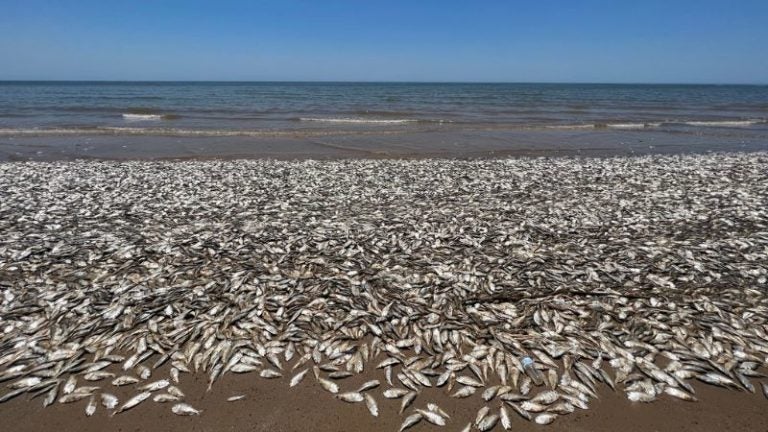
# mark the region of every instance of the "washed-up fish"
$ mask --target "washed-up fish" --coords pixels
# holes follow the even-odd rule
[[[77,393],[72,393],[64,395],[59,398],[59,402],[63,404],[71,403],[85,399],[91,397],[92,393],[79,392]]]
[[[105,408],[109,409],[113,409],[117,406],[118,402],[118,398],[115,396],[111,394],[105,393],[101,393],[100,398],[102,404]]]
[[[667,394],[682,400],[694,402],[699,400],[692,395],[684,391],[674,387],[666,387],[663,392]]]
[[[363,394],[358,392],[349,392],[345,393],[337,394],[336,397],[340,400],[344,401],[345,402],[353,403],[362,402],[364,399]]]
[[[399,432],[402,432],[407,429],[415,425],[420,422],[423,418],[422,414],[421,414],[417,412],[417,413],[411,415],[405,418],[404,422],[400,425]]]
[[[477,391],[476,388],[477,387],[465,386],[455,392],[451,395],[451,397],[458,398],[465,398],[472,395]]]
[[[494,428],[497,423],[499,419],[499,415],[495,414],[486,415],[483,419],[482,417],[481,421],[477,425],[478,430],[482,432],[489,431]]]
[[[478,411],[475,417],[475,425],[479,425],[482,420],[487,416],[491,409],[487,406],[482,406]]]
[[[166,393],[158,393],[153,396],[153,401],[158,403],[162,403],[179,401],[180,397]]]
[[[294,387],[300,383],[304,378],[309,370],[310,369],[304,369],[304,370],[296,374],[291,378],[290,383],[290,387]]]
[[[318,378],[318,381],[323,388],[327,391],[331,393],[335,394],[339,392],[339,388],[338,385],[331,381],[322,378]]]
[[[151,392],[143,392],[131,398],[120,407],[115,413],[116,414],[121,413],[132,408],[136,406],[151,396]]]
[[[404,396],[410,392],[409,390],[398,388],[392,388],[385,390],[383,393],[384,397],[388,399],[398,399]]]
[[[417,409],[416,412],[422,415],[422,417],[430,423],[439,426],[445,426],[446,422],[444,417],[433,411]]]
[[[127,385],[134,384],[139,382],[139,379],[131,376],[123,375],[125,376],[120,376],[116,378],[112,381],[112,385],[117,386],[122,386]]]
[[[198,415],[202,412],[198,410],[187,404],[183,403],[179,403],[172,406],[172,411],[174,414],[182,416]]]
[[[500,406],[499,416],[502,427],[506,430],[511,430],[512,426],[511,418],[508,411],[504,405]]]
[[[91,416],[95,413],[97,406],[95,396],[92,395],[85,409],[85,414],[90,417]]]
[[[417,398],[418,394],[417,392],[409,392],[402,398],[399,412],[402,414],[415,400]]]
[[[365,393],[364,395],[366,406],[371,414],[372,416],[377,417],[379,413],[378,405],[377,404],[375,400],[369,393]]]
[[[138,387],[139,390],[152,392],[163,389],[169,386],[170,382],[168,380],[162,379],[164,380],[159,380],[152,383],[147,384],[143,386]]]
[[[371,380],[362,384],[360,388],[356,391],[360,392],[364,392],[377,387],[381,384],[378,380]]]
[[[545,425],[552,423],[557,417],[558,416],[554,414],[545,413],[537,415],[534,420],[536,424]]]
[[[272,379],[274,378],[278,378],[282,376],[282,373],[276,370],[272,369],[265,369],[260,372],[260,376],[264,378]]]

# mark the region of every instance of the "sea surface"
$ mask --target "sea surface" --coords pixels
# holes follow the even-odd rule
[[[538,143],[575,139],[598,144],[642,142],[644,134],[658,142],[666,135],[671,142],[719,146],[768,143],[768,86],[700,85],[529,84],[390,83],[175,82],[0,82],[0,141],[0,148],[7,153],[22,142],[54,144],[54,139],[90,137],[90,144],[99,137],[133,137],[118,142],[136,142],[138,136],[161,145],[169,138],[217,138],[202,145],[209,147],[227,137],[252,140],[284,138],[297,139],[354,139],[371,147],[371,139],[400,142],[408,151],[431,145],[429,136],[444,143],[456,138],[454,148],[465,142],[476,146],[490,140],[500,149],[499,141],[535,148]]]

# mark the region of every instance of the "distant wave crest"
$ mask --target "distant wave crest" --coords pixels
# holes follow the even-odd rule
[[[362,124],[395,124],[416,123],[420,121],[416,119],[374,119],[352,118],[299,118],[300,121],[312,122],[335,123]]]
[[[129,113],[123,113],[122,116],[124,120],[129,121],[157,121],[178,119],[180,117],[178,115],[168,114],[151,114]]]
[[[713,121],[691,121],[683,122],[683,124],[691,126],[710,127],[745,127],[754,125],[763,124],[767,122],[766,120],[735,120]]]
[[[571,129],[575,130],[582,129],[609,129],[632,130],[637,130],[657,128],[664,126],[674,126],[713,127],[746,127],[764,124],[768,124],[768,120],[760,119],[754,119],[750,120],[718,120],[682,121],[644,122],[590,123],[578,124],[554,125],[544,126],[549,129],[563,129],[567,130]]]
[[[650,123],[638,122],[636,123],[597,123],[579,124],[561,125],[545,126],[550,129],[566,129],[564,130],[572,129],[576,130],[581,129],[612,129],[631,130],[635,130],[660,127],[663,123]]]

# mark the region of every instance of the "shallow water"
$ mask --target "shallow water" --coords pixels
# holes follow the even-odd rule
[[[0,82],[0,152],[19,155],[30,153],[24,142],[55,147],[71,141],[111,146],[116,141],[129,146],[163,146],[177,138],[193,139],[214,156],[219,145],[233,146],[249,143],[242,153],[258,157],[258,148],[272,142],[279,147],[287,140],[299,140],[309,147],[323,141],[333,144],[352,142],[375,151],[427,154],[453,147],[456,154],[505,150],[560,148],[587,150],[593,146],[622,148],[632,154],[631,144],[675,145],[688,150],[765,148],[768,144],[768,86],[540,84],[324,83],[108,82]]]

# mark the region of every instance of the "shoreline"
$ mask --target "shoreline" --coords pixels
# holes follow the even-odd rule
[[[378,133],[329,135],[321,137],[211,137],[121,136],[0,137],[0,162],[32,160],[45,161],[90,159],[103,160],[232,159],[268,159],[291,160],[320,159],[368,159],[493,158],[513,156],[624,156],[654,154],[679,154],[717,152],[753,152],[768,151],[768,140],[762,135],[742,135],[736,131],[720,135],[673,134],[668,132],[607,130],[596,131],[562,130],[535,131],[513,130],[485,130],[445,131],[436,130],[410,132],[399,134]]]
[[[768,152],[595,158],[457,159],[230,160],[25,162],[0,165],[0,399],[20,388],[21,393],[0,405],[0,423],[19,425],[16,430],[285,430],[398,430],[409,415],[418,421],[409,431],[459,430],[479,417],[503,431],[498,415],[509,414],[512,430],[758,430],[768,424],[763,388],[768,388],[768,212]],[[145,390],[149,398],[120,414],[97,403],[104,393],[117,396],[120,406]],[[529,356],[545,378],[538,386],[522,365]],[[182,418],[170,410],[178,402],[203,412]],[[170,396],[172,386],[184,394],[162,404],[152,398]],[[523,418],[524,413],[554,423],[542,427]],[[137,381],[120,387],[110,383],[122,375]],[[91,398],[98,404],[92,418],[83,413]],[[385,390],[402,389],[400,397],[387,400]],[[372,416],[366,397],[375,399],[378,416]]]

